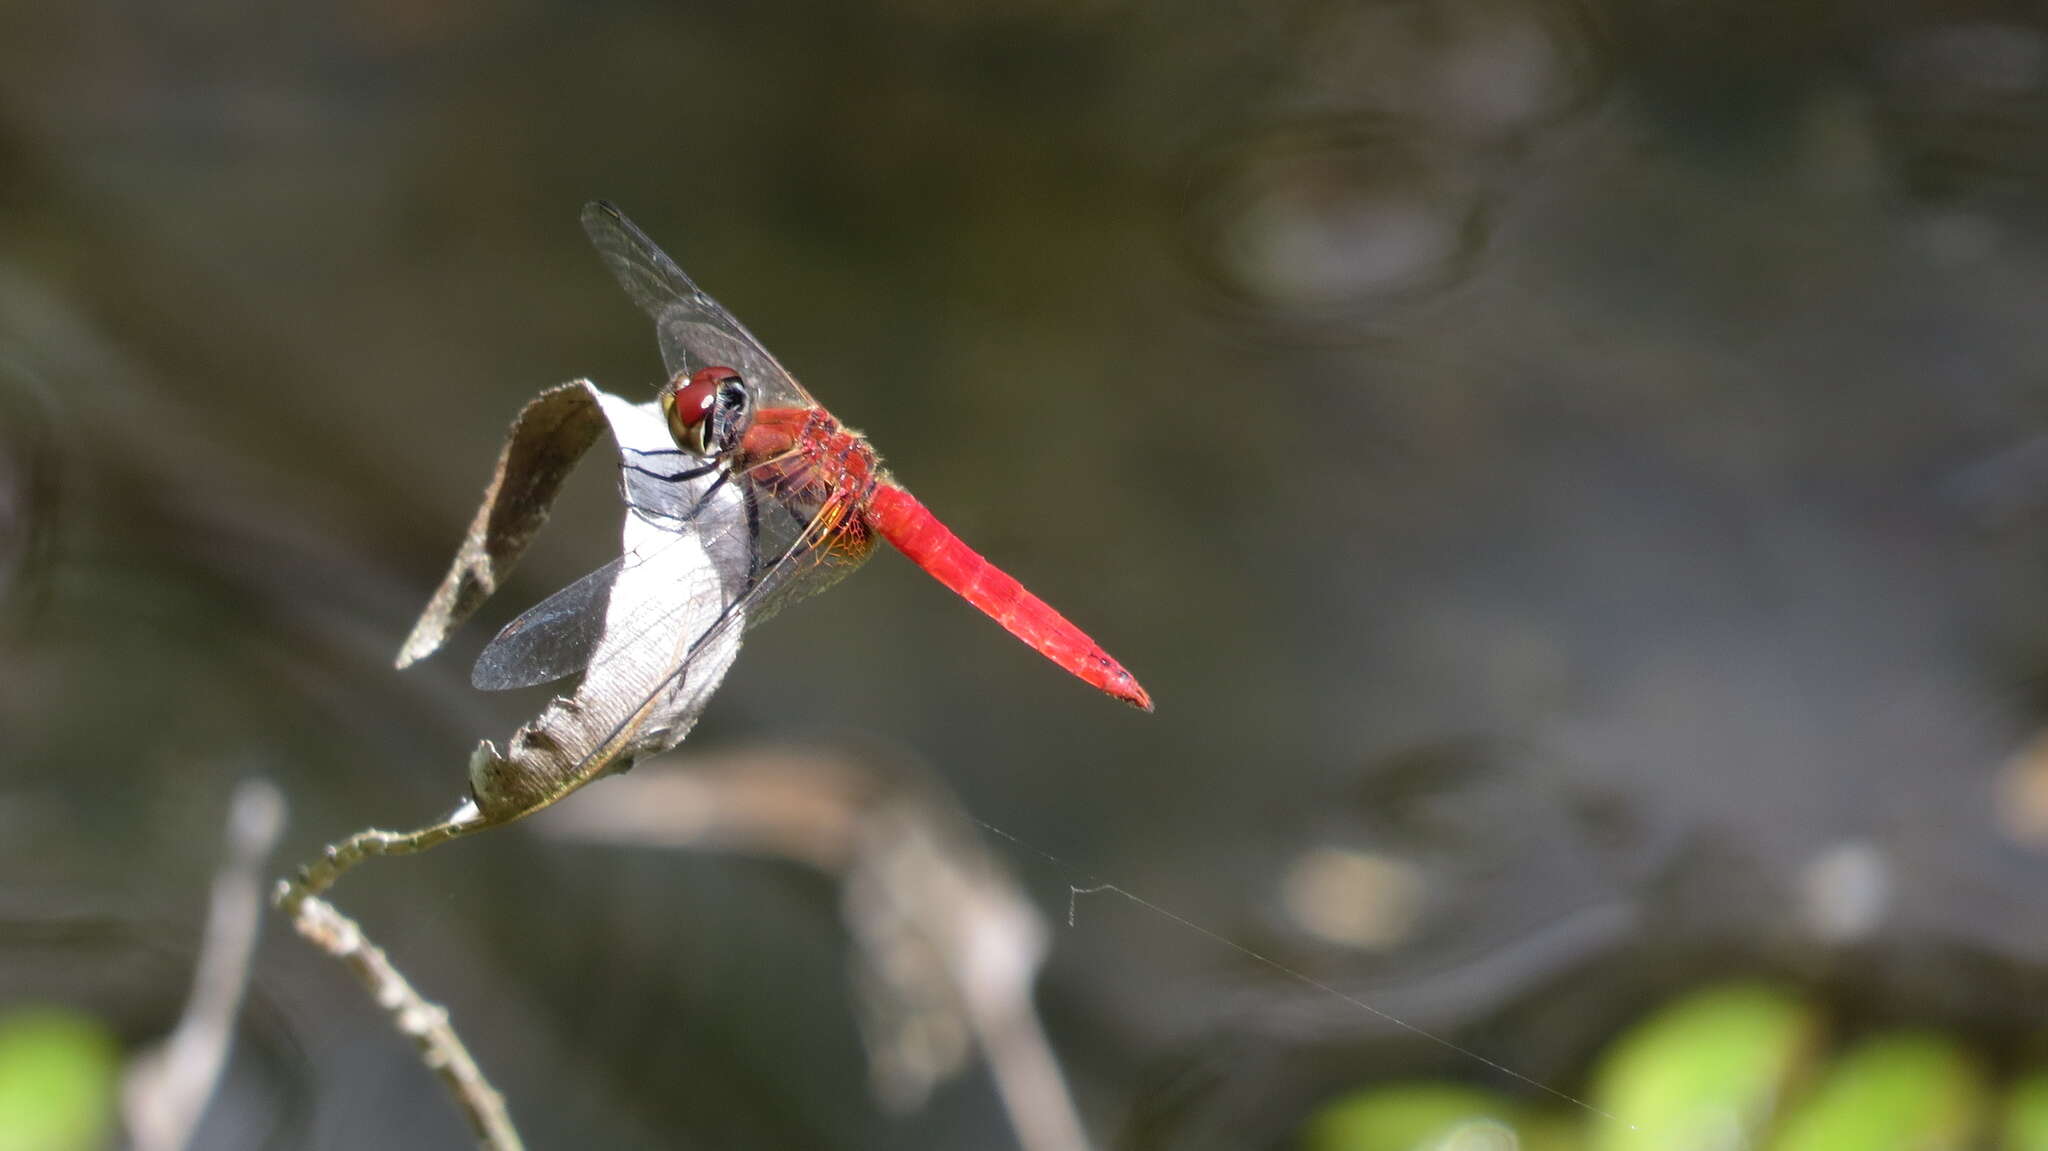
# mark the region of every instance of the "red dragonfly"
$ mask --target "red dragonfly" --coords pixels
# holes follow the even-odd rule
[[[959,539],[886,471],[867,440],[829,414],[729,312],[702,290],[613,204],[587,204],[581,219],[597,250],[629,296],[654,319],[668,379],[657,398],[673,446],[622,448],[624,487],[631,510],[665,537],[701,546],[725,575],[676,591],[708,602],[675,605],[666,616],[710,620],[666,682],[681,683],[701,653],[707,670],[732,654],[726,631],[759,623],[782,605],[827,587],[870,556],[878,536],[1041,654],[1087,683],[1146,712],[1153,708],[1145,688],[1085,633]],[[510,623],[480,657],[472,677],[478,688],[498,689],[549,682],[589,665],[605,624],[607,596],[622,567],[646,559],[629,555],[563,590]]]

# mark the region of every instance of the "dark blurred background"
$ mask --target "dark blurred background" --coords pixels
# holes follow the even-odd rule
[[[1062,861],[992,838],[1056,930],[1040,1007],[1099,1140],[1143,1148],[1273,1145],[1329,1090],[1394,1070],[1530,1088],[1113,894],[1084,897],[1067,928],[1068,885],[1112,881],[1290,968],[1564,1090],[1617,1022],[1685,980],[1739,969],[1799,980],[1856,1013],[1940,1021],[1999,1051],[2038,1034],[2048,942],[2048,749],[2031,747],[2048,699],[2048,11],[2025,4],[1382,0],[1368,3],[662,4],[371,0],[289,7],[228,2],[0,5],[0,998],[85,1003],[134,1041],[161,1033],[182,998],[229,788],[251,773],[278,780],[293,808],[282,865],[359,826],[417,826],[455,803],[472,742],[505,736],[543,696],[472,693],[466,665],[499,621],[613,554],[619,514],[604,467],[589,467],[513,584],[442,658],[400,675],[389,660],[461,536],[509,419],[536,390],[579,375],[634,396],[660,382],[652,333],[590,252],[575,217],[586,198],[613,198],[739,315],[957,531],[1098,636],[1158,698],[1151,718],[1119,708],[1054,672],[895,556],[758,631],[682,756],[766,743],[884,741],[949,783],[969,812]],[[339,895],[428,993],[452,1007],[536,1147],[1004,1147],[1008,1129],[977,1075],[901,1117],[872,1102],[840,968],[848,949],[829,885],[788,864],[561,844],[516,827],[353,876]],[[438,1087],[341,972],[273,926],[260,954],[242,1042],[202,1146],[442,1148],[466,1137]]]

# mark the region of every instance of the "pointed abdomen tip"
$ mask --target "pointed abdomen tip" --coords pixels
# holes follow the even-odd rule
[[[1148,714],[1154,711],[1153,701],[1148,692],[1128,673],[1119,668],[1114,686],[1108,688],[1109,694]]]

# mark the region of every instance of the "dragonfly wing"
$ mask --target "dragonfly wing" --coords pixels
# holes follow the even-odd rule
[[[559,699],[515,737],[509,753],[539,757],[547,773],[580,780],[677,745],[688,733],[736,657],[744,631],[788,603],[828,586],[865,559],[873,548],[863,520],[831,506],[787,527],[760,518],[746,478],[727,475],[708,485],[688,530],[677,530],[669,519],[634,508],[626,523],[627,553],[613,569],[610,593],[584,678],[570,699]],[[776,541],[772,551],[763,548],[763,539]]]
[[[815,406],[815,401],[767,349],[726,309],[699,286],[614,205],[600,200],[585,206],[581,220],[596,249],[624,290],[655,321],[664,363],[670,375],[690,374],[715,364],[734,368],[755,386],[761,406]]]
[[[783,607],[827,588],[865,561],[875,544],[860,517],[839,514],[845,509],[829,505],[785,532],[754,519],[742,534],[734,524],[698,540],[706,555],[739,553],[723,536],[745,534],[757,549],[764,537],[780,540],[773,551],[761,547],[737,595],[731,594],[735,582],[727,580],[719,593],[725,605],[717,610],[701,585],[672,589],[671,607],[645,613],[629,623],[608,625],[607,634],[672,636],[682,644],[674,653],[673,669],[652,686],[628,716],[649,712],[684,716],[681,728],[651,729],[636,739],[642,755],[669,748],[681,740],[736,654],[743,632],[777,613]],[[593,660],[586,686],[606,669],[602,651]],[[644,642],[620,645],[629,661],[648,648]]]
[[[562,589],[508,623],[478,657],[471,674],[472,685],[480,690],[497,691],[533,686],[555,681],[587,668],[600,640],[613,586],[625,564],[622,556]]]
[[[651,405],[635,406],[605,395],[598,401],[612,427],[620,454],[621,483],[630,511],[623,555],[544,600],[508,624],[482,653],[472,671],[472,685],[483,690],[506,690],[549,683],[588,668],[609,631],[625,625],[642,631],[654,621],[615,617],[611,609],[617,583],[629,568],[650,562],[668,568],[678,558],[665,554],[677,545],[695,549],[692,562],[740,582],[754,566],[749,533],[733,529],[746,519],[744,501],[734,501],[724,465],[699,461],[675,448]],[[737,583],[724,591],[733,599],[745,590]],[[734,522],[720,527],[720,515]]]
[[[652,507],[633,504],[624,520],[621,558],[542,606],[532,627],[541,637],[530,643],[527,628],[517,629],[484,670],[504,682],[532,681],[577,661],[586,666],[573,691],[556,698],[514,735],[502,753],[491,748],[472,770],[473,792],[486,812],[529,811],[594,777],[675,745],[686,735],[737,656],[741,633],[725,621],[744,621],[747,591],[757,582],[760,566],[751,548],[750,500],[728,469],[687,468],[668,480],[631,470],[637,463],[663,459],[666,425],[658,406],[597,394],[620,448],[630,491],[641,501],[661,496]]]
[[[633,755],[667,749],[685,735],[737,656],[740,634],[707,641],[724,619],[744,617],[744,600],[756,566],[748,548],[743,496],[729,483],[713,487],[698,514],[680,529],[671,521],[629,513],[626,529],[627,545],[604,609],[601,636],[591,650],[588,669],[576,693],[586,722],[610,721],[601,748],[630,730]]]

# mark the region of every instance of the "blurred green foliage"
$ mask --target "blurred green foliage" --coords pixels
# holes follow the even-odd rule
[[[1697,992],[1663,1008],[1624,1034],[1609,1048],[1594,1076],[1594,1106],[1625,1121],[1601,1124],[1593,1146],[1603,1151],[1689,1151],[1726,1147],[1729,1131],[1753,1130],[1769,1120],[1787,1083],[1817,1039],[1817,1015],[1790,992],[1762,985],[1738,984]]]
[[[2036,1070],[2020,1078],[2009,1092],[2002,1123],[2003,1144],[2007,1151],[2048,1151],[2048,1071]]]
[[[1525,1106],[1488,1092],[1457,1084],[1434,1082],[1388,1085],[1349,1096],[1317,1114],[1304,1138],[1306,1151],[1481,1151],[1532,1146],[1520,1128]]]
[[[1822,1048],[1822,1012],[1817,1005],[1787,990],[1751,982],[1704,988],[1664,1006],[1616,1037],[1596,1060],[1589,1103],[1599,1114],[1533,1105],[1478,1088],[1442,1081],[1389,1082],[1346,1095],[1317,1112],[1303,1129],[1302,1151],[1610,1151],[1765,1148],[1771,1151],[1958,1151],[1989,1146],[2002,1151],[2048,1150],[2048,1073],[2035,1068],[2015,1077],[2006,1089],[1993,1143],[1987,1144],[1994,1087],[1985,1067],[1965,1045],[1940,1034],[1917,1031],[1882,1032],[1833,1053]]]
[[[86,1151],[104,1146],[111,1131],[121,1054],[116,1038],[95,1018],[67,1008],[33,1005],[0,1016],[0,1151]]]
[[[1972,1146],[1982,1121],[1987,1084],[1974,1059],[1957,1043],[1932,1034],[1907,1033],[1879,1036],[1858,1045],[1829,1068],[1813,1095],[1789,1116],[1783,1134],[1774,1146],[1780,1151],[1959,1151]]]

